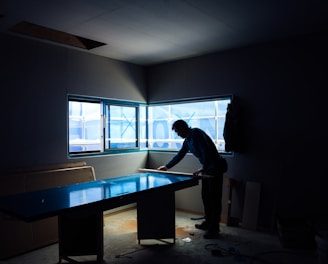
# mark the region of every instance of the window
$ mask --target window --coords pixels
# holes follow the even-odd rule
[[[80,101],[70,100],[69,103],[69,153],[97,151],[98,152],[102,150],[101,133],[101,129],[102,125],[101,121],[102,111],[100,102],[94,102]]]
[[[107,100],[98,100],[75,97],[69,97],[68,102],[68,110],[69,114],[68,121],[68,148],[69,154],[102,153],[108,153],[119,150],[121,151],[126,150],[136,149],[139,147],[138,136],[138,110],[139,104],[135,103],[119,102]]]
[[[191,127],[197,127],[203,129],[212,139],[220,152],[225,152],[225,142],[223,136],[223,132],[225,120],[225,116],[228,104],[232,101],[230,97],[228,98],[224,98],[212,100],[174,103],[154,105],[150,105],[148,108],[148,125],[149,129],[148,134],[148,139],[149,149],[176,150],[180,149],[183,139],[177,136],[171,128],[174,121],[181,119],[185,120]]]
[[[106,120],[105,131],[106,135],[105,142],[105,148],[108,149],[136,148],[138,145],[136,130],[137,132],[137,108],[132,106],[110,105],[106,104]]]
[[[185,120],[191,127],[197,127],[203,129],[212,139],[220,152],[225,152],[225,142],[223,136],[223,132],[227,107],[231,101],[231,97],[218,98],[199,101],[185,101],[170,103],[153,104],[147,105],[139,103],[102,99],[98,99],[74,96],[69,96],[68,101],[68,151],[70,155],[79,155],[109,153],[114,153],[128,151],[137,151],[141,149],[168,151],[174,151],[180,149],[183,139],[177,136],[171,128],[174,121],[181,119]]]

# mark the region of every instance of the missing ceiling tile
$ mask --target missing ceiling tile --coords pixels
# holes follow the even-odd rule
[[[103,43],[71,34],[42,26],[28,22],[23,21],[10,28],[10,31],[28,36],[46,40],[55,42],[84,49],[90,50],[107,44]]]

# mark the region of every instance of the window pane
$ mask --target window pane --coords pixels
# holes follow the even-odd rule
[[[101,107],[100,103],[94,102],[89,102],[69,101],[69,152],[101,151]]]
[[[149,148],[172,148],[173,141],[172,140],[172,135],[170,131],[170,105],[161,105],[157,106],[148,106],[148,142]]]
[[[192,127],[198,127],[205,131],[213,140],[219,151],[224,151],[224,146],[223,131],[227,106],[230,101],[230,98],[206,101],[187,103],[181,103],[149,106],[148,111],[148,130],[149,148],[158,149],[171,149],[175,150],[180,149],[183,139],[177,136],[177,134],[171,129],[173,122],[179,119],[183,119]]]
[[[106,137],[106,148],[112,149],[123,148],[133,148],[137,147],[136,111],[136,107],[119,106],[111,105],[107,105],[106,110],[107,108],[107,115],[106,126],[107,130]]]
[[[223,132],[227,107],[231,100],[227,98],[205,101],[197,101],[148,106],[144,105],[132,104],[127,105],[118,101],[113,104],[113,101],[99,99],[97,102],[92,99],[79,99],[75,97],[69,98],[69,118],[68,122],[69,144],[69,154],[88,152],[99,152],[123,149],[135,149],[139,147],[143,149],[147,148],[151,149],[178,150],[182,146],[183,139],[177,136],[171,128],[173,122],[179,119],[183,119],[192,127],[198,127],[204,130],[213,140],[219,151],[225,151],[225,144],[223,136]]]
[[[186,121],[191,127],[195,127],[202,128],[214,141],[216,135],[215,122],[216,112],[215,105],[215,101],[210,101],[208,102],[199,102],[193,103],[183,104],[180,106],[184,106],[186,113],[182,118],[179,118],[180,115],[176,115],[176,119],[174,121],[178,119],[182,119]],[[175,107],[172,107],[172,113],[176,113]]]

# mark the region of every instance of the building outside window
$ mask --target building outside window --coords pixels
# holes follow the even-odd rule
[[[115,149],[134,148],[138,147],[137,132],[137,108],[132,106],[110,105],[106,103],[106,112],[105,135],[106,133],[105,142],[105,149]]]
[[[150,150],[167,151],[174,151],[180,149],[183,139],[179,138],[171,129],[173,122],[179,119],[183,119],[192,127],[197,127],[203,129],[212,139],[220,152],[225,152],[225,144],[223,136],[223,132],[227,107],[231,101],[231,97],[216,98],[199,101],[186,101],[145,105],[145,104],[129,102],[108,100],[83,97],[77,97],[71,96],[68,100],[68,151],[70,155],[82,155],[101,153],[114,153],[128,151]]]
[[[100,102],[91,102],[70,100],[69,103],[69,153],[80,152],[98,152],[102,150],[101,133],[102,122],[101,121],[102,111]]]
[[[181,119],[185,120],[191,127],[197,127],[203,129],[213,140],[219,151],[223,152],[225,148],[225,144],[223,136],[223,132],[227,107],[231,100],[230,98],[223,98],[225,99],[212,100],[197,102],[187,102],[168,104],[152,105],[148,106],[148,149],[158,149],[175,150],[180,149],[183,141],[183,139],[177,136],[171,128],[174,121]]]

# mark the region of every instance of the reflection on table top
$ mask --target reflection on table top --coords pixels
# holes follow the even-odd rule
[[[171,175],[158,173],[146,173],[142,172],[129,175],[88,182],[81,183],[59,187],[37,191],[13,195],[4,197],[0,197],[0,210],[27,221],[31,221],[67,212],[67,210],[76,208],[89,206],[90,208],[96,206],[103,206],[103,210],[110,209],[105,206],[110,207],[110,202],[114,202],[126,198],[136,197],[153,190],[168,189],[176,190],[197,185],[199,182],[191,177]]]

